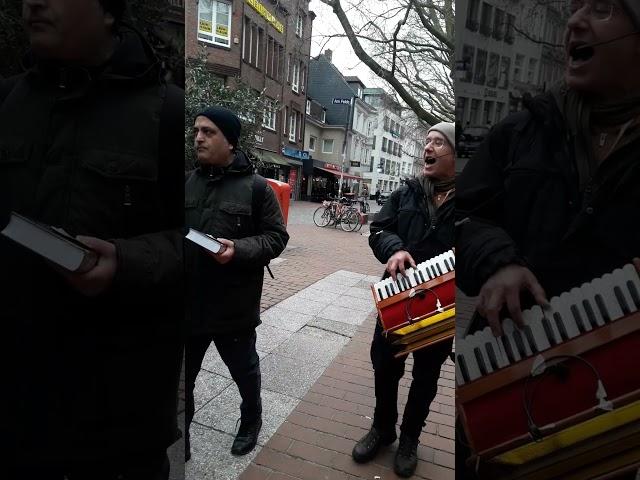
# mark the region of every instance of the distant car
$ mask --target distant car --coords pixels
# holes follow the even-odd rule
[[[381,192],[378,197],[377,202],[378,205],[382,205],[387,201],[391,194],[391,192],[387,192]]]
[[[469,157],[474,155],[480,145],[488,135],[490,128],[485,126],[469,126],[464,129],[458,141],[457,150],[457,154],[460,158],[464,156]]]

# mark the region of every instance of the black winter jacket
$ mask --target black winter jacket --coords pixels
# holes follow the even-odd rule
[[[191,334],[209,333],[220,334],[241,332],[254,328],[260,324],[260,300],[263,286],[264,266],[283,251],[289,239],[283,220],[281,209],[273,191],[268,184],[260,212],[252,212],[254,181],[253,167],[243,152],[236,151],[234,162],[225,170],[216,170],[199,168],[188,175],[185,188],[185,212],[186,226],[214,236],[235,241],[235,255],[229,263],[220,266],[204,249],[194,244],[187,244],[185,253],[188,277],[187,314]]]
[[[570,289],[623,265],[640,254],[640,165],[638,161],[640,142],[636,141],[618,150],[600,166],[592,183],[580,193],[571,139],[568,135],[560,112],[550,92],[526,102],[526,110],[512,115],[494,127],[474,158],[470,160],[457,182],[457,219],[462,222],[457,232],[457,284],[468,295],[476,295],[486,280],[501,267],[512,263],[528,265],[550,297]]]
[[[434,257],[452,248],[454,237],[454,202],[450,201],[445,203],[436,212],[436,219],[429,218],[426,202],[422,187],[415,179],[409,179],[405,185],[394,191],[379,213],[375,214],[375,219],[371,224],[370,231],[369,244],[376,258],[382,263],[386,263],[391,256],[398,251],[403,250],[408,251],[417,264]],[[389,275],[386,270],[383,279]]]
[[[0,88],[0,174],[7,208],[72,233],[114,240],[119,265],[110,290],[93,299],[80,295],[38,256],[0,236],[0,270],[3,281],[0,296],[0,315],[3,331],[2,363],[5,367],[3,410],[10,413],[0,427],[4,453],[20,464],[47,461],[90,460],[168,447],[177,437],[177,392],[182,346],[180,331],[183,316],[182,293],[183,158],[184,136],[181,120],[173,130],[158,122],[166,102],[183,105],[184,93],[161,82],[158,60],[139,35],[127,30],[110,62],[100,71],[40,63]]]

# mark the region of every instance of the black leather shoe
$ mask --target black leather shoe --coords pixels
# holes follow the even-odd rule
[[[411,477],[415,472],[417,465],[417,447],[419,442],[407,436],[401,435],[398,448],[394,460],[394,472],[399,476],[405,478]]]
[[[231,452],[234,455],[243,455],[247,454],[253,450],[257,444],[258,436],[262,426],[262,420],[259,416],[257,420],[249,422],[241,420],[240,427],[232,445]]]
[[[377,428],[372,426],[370,431],[361,439],[356,444],[353,449],[352,454],[353,459],[358,463],[364,463],[374,459],[381,445],[390,445],[396,440],[397,436],[395,432],[390,433],[380,432]]]

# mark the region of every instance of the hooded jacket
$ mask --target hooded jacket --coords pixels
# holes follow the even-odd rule
[[[4,331],[3,365],[12,365],[5,380],[8,420],[2,424],[2,436],[13,459],[36,464],[40,462],[103,459],[126,453],[163,450],[177,438],[177,393],[182,347],[182,260],[183,186],[182,181],[184,140],[181,120],[175,130],[160,122],[165,104],[184,102],[183,92],[161,82],[159,63],[149,46],[135,32],[123,29],[120,44],[108,64],[93,70],[39,62],[0,88],[0,178],[6,181],[8,201],[3,207],[76,235],[87,235],[113,241],[117,255],[117,272],[109,290],[94,298],[82,296],[38,256],[0,236],[0,260],[3,282],[0,316]]]
[[[456,278],[458,286],[468,295],[475,296],[490,276],[503,266],[514,263],[524,265],[531,269],[550,298],[630,262],[634,256],[640,255],[640,217],[638,213],[640,202],[640,164],[637,160],[639,144],[637,140],[617,150],[599,166],[591,182],[581,191],[577,172],[572,139],[566,129],[563,116],[551,92],[525,101],[526,110],[512,115],[494,127],[458,179],[456,200],[457,218],[461,223],[457,231]]]
[[[208,167],[200,167],[187,176],[185,188],[185,225],[218,238],[224,238],[234,241],[235,253],[231,261],[223,265],[219,264],[203,249],[193,244],[187,244],[185,252],[187,271],[187,316],[190,334],[228,334],[246,331],[254,328],[260,324],[260,300],[263,286],[264,266],[283,251],[289,239],[278,202],[272,189],[267,185],[264,201],[260,212],[253,212],[254,177],[252,165],[244,153],[236,149],[233,163],[225,169],[215,169]]]

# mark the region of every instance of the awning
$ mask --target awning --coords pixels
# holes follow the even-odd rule
[[[324,171],[332,174],[336,176],[336,177],[340,177],[341,173],[338,171],[333,170],[319,167],[313,167],[316,169]],[[362,180],[363,178],[359,176],[356,176],[345,173],[342,174],[342,175],[344,179],[351,179]]]
[[[285,157],[285,158],[289,165],[296,166],[303,166],[303,162],[299,160],[290,158],[289,157]]]
[[[266,151],[261,151],[259,150],[255,152],[257,155],[263,162],[268,163],[285,166],[289,166],[288,162],[280,156],[274,153]]]

